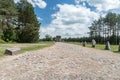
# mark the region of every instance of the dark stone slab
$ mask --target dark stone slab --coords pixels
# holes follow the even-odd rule
[[[11,55],[15,55],[18,54],[21,49],[22,48],[8,48],[5,50],[5,54]]]

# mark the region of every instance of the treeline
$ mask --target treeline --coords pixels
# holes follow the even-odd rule
[[[89,43],[93,42],[92,41],[92,39],[94,39],[97,43],[98,44],[106,44],[107,41],[109,41],[107,36],[106,38],[104,37],[97,36],[93,38],[91,37],[87,37],[75,38],[70,38],[72,37],[68,38],[63,38],[62,41],[69,42],[85,42],[85,41]],[[113,41],[111,41],[112,43],[111,44],[118,44],[120,39],[120,37],[114,37],[115,41],[114,39],[115,42],[113,43]],[[113,40],[111,36],[110,38],[112,40]],[[118,41],[118,42],[117,43],[117,41]]]
[[[40,41],[55,41],[56,39],[56,37],[52,37],[51,35],[47,34],[46,33],[45,38],[40,39]]]
[[[90,42],[91,40],[87,37],[78,38],[74,38],[68,37],[70,38],[63,38],[63,41],[68,42],[81,42],[85,41]]]
[[[0,39],[1,39],[7,42],[11,41],[20,42],[24,42],[22,43],[28,42],[26,43],[37,42],[39,39],[39,34],[40,24],[37,20],[36,15],[35,15],[33,6],[29,3],[28,4],[27,0],[20,0],[20,2],[16,3],[14,3],[14,0],[0,0]]]
[[[112,13],[111,12],[109,13],[104,17],[100,17],[98,20],[94,20],[89,28],[90,32],[88,33],[89,35],[89,37],[75,38],[64,38],[64,41],[71,42],[85,42],[83,41],[91,42],[93,38],[94,39],[95,39],[97,43],[102,44],[106,43],[108,41],[112,44],[119,44],[120,40],[120,14]]]
[[[118,44],[120,40],[120,14],[112,13],[111,12],[109,13],[104,17],[101,17],[97,20],[93,21],[90,27],[89,26],[90,32],[89,31],[90,38],[94,38],[99,40],[99,42],[102,42],[100,43],[108,41],[112,44]]]

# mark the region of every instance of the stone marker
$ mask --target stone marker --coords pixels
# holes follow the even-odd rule
[[[56,42],[61,42],[61,36],[57,35],[59,36],[56,36]]]
[[[83,43],[83,47],[86,47],[87,43],[86,41],[84,42]]]
[[[92,47],[94,48],[96,44],[96,42],[93,38],[92,40]]]
[[[18,54],[21,49],[22,48],[8,48],[5,50],[5,54],[12,55]]]
[[[120,41],[119,44],[118,51],[120,51]]]
[[[109,41],[107,41],[105,48],[105,50],[111,50]]]

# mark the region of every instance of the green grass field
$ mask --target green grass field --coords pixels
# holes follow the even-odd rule
[[[97,49],[104,50],[105,50],[105,44],[96,44],[95,48]],[[118,52],[118,45],[110,45],[111,47],[111,51],[116,52]],[[82,43],[78,42],[69,42],[69,43],[78,45],[82,46]],[[93,46],[89,43],[88,42],[87,47],[92,48],[91,46]]]
[[[30,43],[32,44],[28,43],[0,43],[0,57],[3,56],[4,56],[5,49],[7,48],[20,47],[21,49],[20,53],[22,53],[26,51],[28,51],[40,49],[54,45],[54,42],[40,42],[38,43]]]

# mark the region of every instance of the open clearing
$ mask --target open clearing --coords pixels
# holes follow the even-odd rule
[[[29,52],[27,52],[24,54],[17,55],[15,56],[11,56],[7,58],[2,59],[0,62],[0,80],[120,80],[120,55],[109,51],[98,50],[90,48],[87,48],[76,45],[64,43],[56,43],[55,45],[51,47]]]

